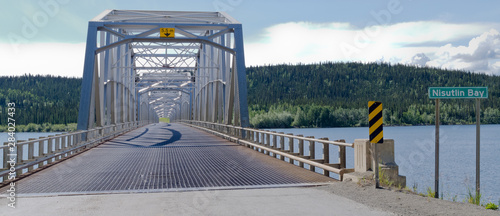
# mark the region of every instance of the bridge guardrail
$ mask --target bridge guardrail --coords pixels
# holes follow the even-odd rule
[[[147,121],[129,122],[106,126],[83,131],[53,135],[47,137],[31,138],[28,140],[18,140],[15,146],[4,141],[4,145],[0,147],[3,153],[3,161],[0,173],[1,180],[0,185],[11,181],[8,176],[14,176],[14,172],[16,179],[25,173],[29,173],[60,160],[74,156],[86,149],[89,149],[129,131],[151,123]],[[15,152],[15,161],[11,159],[12,147]],[[35,153],[35,146],[39,148]]]
[[[322,168],[324,176],[330,176],[330,172],[338,174],[342,182],[344,173],[354,172],[354,169],[346,169],[346,147],[354,147],[354,143],[346,143],[345,140],[339,140],[331,141],[326,138],[317,139],[311,136],[304,137],[303,135],[285,134],[267,130],[262,130],[222,124],[200,121],[189,121],[185,120],[180,122],[186,123],[191,126],[199,128],[237,143],[242,144],[248,147],[265,154],[278,158],[284,161],[286,157],[292,165],[296,163],[293,161],[298,161],[298,166],[304,168],[304,164],[308,164],[311,171],[316,171],[316,168]],[[338,163],[332,163],[330,156],[330,145],[338,146],[339,150],[339,158]],[[315,158],[315,151],[317,142],[323,145],[323,158]],[[304,155],[304,143],[307,140],[310,154]],[[295,140],[298,140],[298,149],[295,149]],[[285,138],[287,138],[288,144],[286,149]]]

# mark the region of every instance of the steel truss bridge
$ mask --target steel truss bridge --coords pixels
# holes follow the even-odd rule
[[[119,10],[107,10],[89,22],[78,122],[78,131],[8,143],[1,146],[0,195],[7,193],[6,189],[14,180],[19,187],[16,191],[22,194],[87,194],[136,191],[143,192],[205,188],[238,188],[322,184],[332,181],[331,176],[343,180],[343,175],[355,171],[346,164],[346,148],[358,147],[359,159],[354,163],[366,163],[367,140],[359,140],[361,144],[347,143],[343,139],[336,140],[268,131],[249,128],[249,123],[242,28],[239,22],[222,12],[182,12]],[[180,123],[170,124],[156,124],[163,116]],[[369,166],[361,164],[361,168]]]
[[[242,24],[223,12],[180,12],[124,10],[107,10],[89,22],[78,122],[78,130],[84,130],[129,122],[137,123],[143,121],[154,122],[163,117],[173,120],[197,120],[245,127],[249,125]]]

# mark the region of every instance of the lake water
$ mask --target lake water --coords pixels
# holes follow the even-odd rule
[[[464,201],[468,186],[473,192],[475,188],[475,172],[476,162],[475,125],[440,126],[440,194],[444,195],[444,199],[452,200],[456,196],[456,201]],[[412,188],[415,184],[420,192],[425,192],[429,186],[434,190],[435,132],[435,126],[404,126],[400,127],[384,127],[384,138],[395,140],[395,159],[399,167],[399,173],[407,177],[407,187]],[[491,202],[498,203],[500,199],[500,153],[500,125],[481,125],[481,190],[483,202]],[[312,136],[318,138],[327,137],[331,140],[344,139],[351,144],[356,139],[368,139],[368,128],[362,128],[325,128],[303,129],[271,129],[274,131]],[[347,148],[347,168],[354,168],[354,153],[352,148]],[[317,157],[321,157],[321,150],[316,149]]]
[[[458,201],[463,201],[467,192],[467,187],[475,190],[475,125],[470,125],[462,126],[440,126],[440,190],[443,194],[445,199],[452,200],[455,195]],[[425,192],[428,187],[434,188],[434,126],[407,126],[405,127],[384,127],[384,138],[395,140],[395,159],[399,167],[400,174],[407,177],[407,187],[412,188],[415,184],[420,192]],[[481,125],[481,189],[483,202],[499,203],[500,197],[500,156],[500,125]],[[327,137],[331,140],[343,139],[351,143],[356,139],[368,139],[368,128],[316,128],[314,129],[271,129],[274,131],[312,136],[318,138]],[[16,133],[17,140],[23,140],[56,134],[58,133]],[[354,153],[352,148],[347,148],[347,166],[351,169],[354,165]],[[6,142],[8,137],[7,133],[0,133],[0,142]],[[316,158],[321,158],[321,146],[317,145],[316,150]],[[331,158],[335,155],[336,148],[331,148]],[[304,154],[308,154],[308,148]]]

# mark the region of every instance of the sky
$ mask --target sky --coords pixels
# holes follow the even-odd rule
[[[398,63],[469,71],[473,72],[500,75],[500,1],[479,0],[473,1],[459,1],[443,0],[439,1],[421,0],[359,0],[355,1],[335,0],[313,0],[309,1],[287,0],[149,0],[90,0],[86,1],[70,0],[20,0],[14,1],[0,0],[1,5],[0,10],[0,75],[47,74],[74,77],[81,77],[83,71],[84,51],[88,21],[107,9],[119,9],[181,11],[224,11],[243,24],[246,66],[282,64],[315,63],[328,61],[335,62],[381,62]]]

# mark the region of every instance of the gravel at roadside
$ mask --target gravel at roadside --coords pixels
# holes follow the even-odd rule
[[[466,216],[474,215],[483,216],[496,215],[496,216],[500,215],[500,211],[487,210],[483,207],[474,205],[467,203],[455,202],[427,197],[423,197],[418,195],[384,189],[377,189],[372,185],[362,185],[349,182],[344,182],[342,183],[318,187],[315,189],[327,191],[334,194],[339,195],[352,200],[379,210],[391,212],[397,215],[468,215]]]

